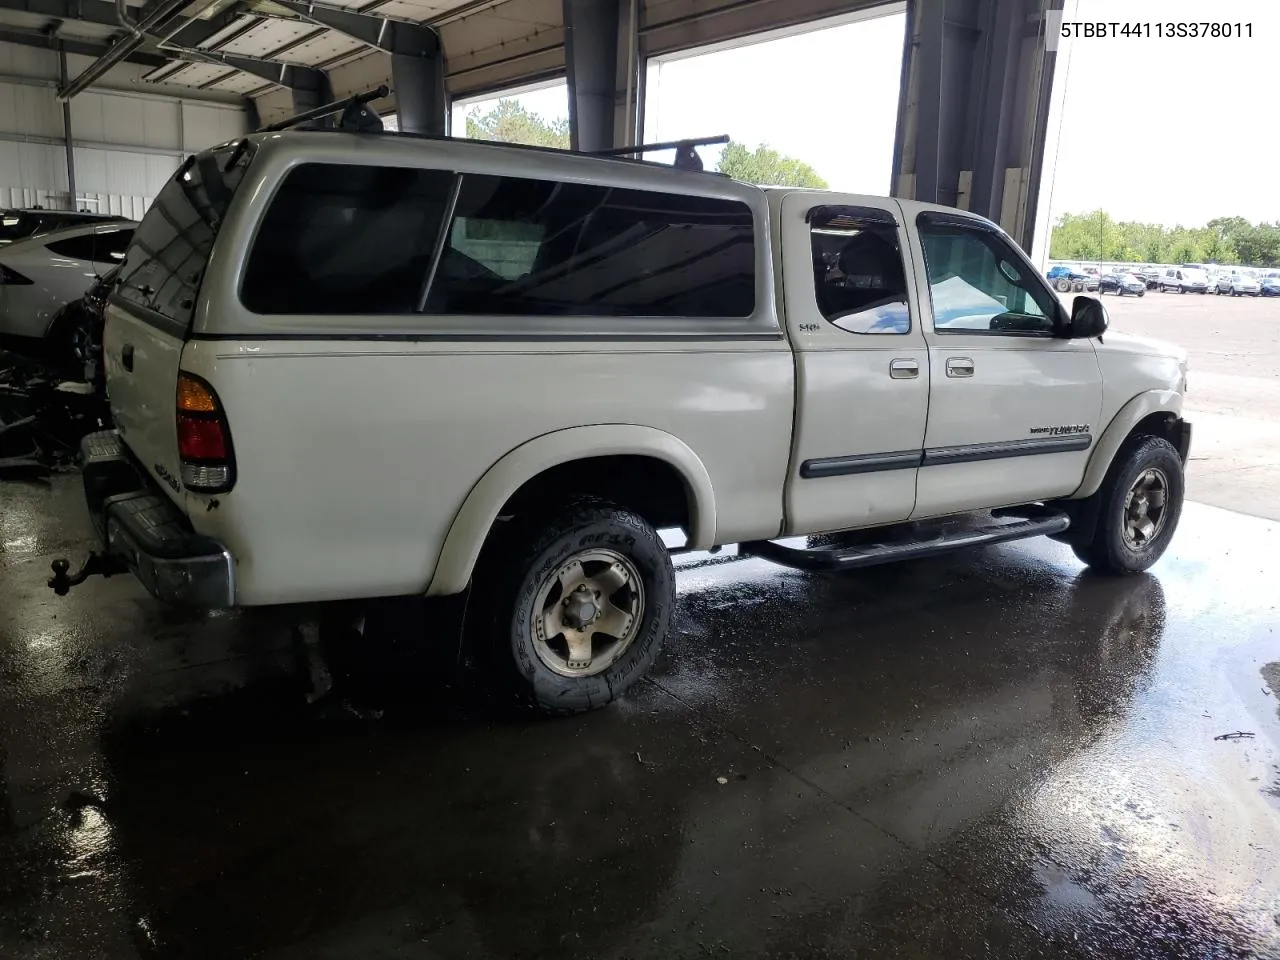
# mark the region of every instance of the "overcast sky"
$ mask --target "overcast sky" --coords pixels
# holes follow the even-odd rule
[[[1057,82],[1066,82],[1056,172],[1052,188],[1051,215],[1104,208],[1119,218],[1172,224],[1199,225],[1216,216],[1241,215],[1255,221],[1280,219],[1280,191],[1276,172],[1280,164],[1280,69],[1280,1],[1266,0],[1066,0],[1068,19],[1142,22],[1195,21],[1208,16],[1220,21],[1253,23],[1253,39],[1114,39],[1073,41],[1059,56]]]
[[[1103,207],[1120,219],[1199,225],[1218,215],[1240,215],[1256,221],[1280,219],[1280,192],[1274,172],[1280,164],[1280,85],[1280,0],[1066,0],[1067,19],[1142,22],[1193,20],[1212,14],[1216,20],[1253,23],[1253,39],[1093,39],[1062,42],[1056,81],[1063,89],[1062,113],[1051,116],[1050,145],[1056,141],[1056,175],[1041,193],[1053,216]],[[811,164],[835,189],[876,194],[889,192],[905,18],[896,14],[659,64],[650,69],[645,140],[726,133],[752,147],[762,142]],[[562,84],[520,96],[528,107],[546,116],[567,116],[566,90]]]

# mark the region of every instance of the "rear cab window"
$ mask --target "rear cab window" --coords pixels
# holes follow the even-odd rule
[[[119,271],[114,300],[150,322],[183,337],[190,328],[200,286],[214,240],[254,154],[254,148],[247,140],[190,157],[163,187],[135,232]]]
[[[897,222],[887,211],[839,206],[822,206],[813,209],[809,214],[816,300],[823,317],[840,329],[856,334],[905,334],[911,331],[911,315],[908,301],[906,272],[899,242]]]

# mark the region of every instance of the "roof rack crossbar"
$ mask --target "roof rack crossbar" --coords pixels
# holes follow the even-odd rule
[[[730,143],[729,135],[718,136],[638,145],[594,151],[589,153],[601,156],[619,156],[671,149],[676,151],[673,165],[676,169],[700,172],[705,168],[695,148],[698,146]]]
[[[730,142],[730,137],[726,134],[716,136],[686,139],[665,142],[642,144],[591,151],[585,151],[591,155],[606,156],[623,156],[672,149],[709,145],[726,144]]]
[[[350,109],[357,109],[373,101],[387,97],[390,89],[385,85],[381,85],[375,89],[354,95],[345,99],[311,109],[277,122],[261,127],[259,132],[272,132],[286,129],[308,121],[324,118],[337,113],[344,113]]]

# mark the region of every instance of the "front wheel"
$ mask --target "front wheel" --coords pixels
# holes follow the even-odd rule
[[[668,630],[675,599],[675,581],[670,557],[659,535],[642,517],[618,505],[589,499],[554,513],[545,523],[525,524],[526,535],[515,534],[490,562],[497,612],[495,637],[491,639],[496,669],[505,676],[519,699],[548,715],[570,715],[603,706],[619,696],[651,668]],[[472,604],[485,589],[484,573],[472,583]]]
[[[1144,289],[1136,291],[1136,295],[1139,297],[1143,297],[1145,294],[1145,289]]]
[[[1120,575],[1141,572],[1153,565],[1166,550],[1179,521],[1184,492],[1183,464],[1175,447],[1161,437],[1135,437],[1121,448],[1096,496],[1099,500],[1097,523],[1088,542],[1072,541],[1072,548],[1078,558],[1092,568],[1101,572]]]
[[[1070,281],[1064,278],[1060,278],[1055,282],[1056,289],[1060,292],[1069,292],[1071,286]]]

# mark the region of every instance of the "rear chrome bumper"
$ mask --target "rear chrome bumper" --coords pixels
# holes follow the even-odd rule
[[[81,444],[84,491],[91,518],[106,552],[122,561],[154,597],[166,603],[207,608],[227,608],[235,604],[235,562],[223,544],[193,532],[185,515],[134,464],[115,430],[86,435]]]

